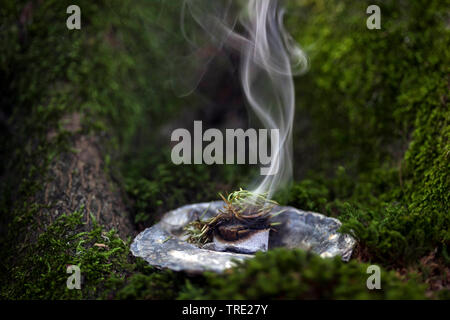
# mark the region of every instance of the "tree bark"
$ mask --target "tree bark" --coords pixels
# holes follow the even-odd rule
[[[48,208],[41,209],[37,218],[39,226],[44,229],[49,224],[53,222],[58,216],[79,210],[83,212],[86,230],[92,229],[93,220],[90,215],[107,230],[115,228],[122,239],[133,236],[135,232],[124,204],[120,190],[106,171],[101,148],[102,138],[92,135],[81,134],[80,115],[76,113],[65,117],[65,128],[73,133],[71,140],[72,147],[76,152],[67,152],[59,155],[51,163],[48,170],[49,180],[38,197],[41,203],[50,204]],[[55,133],[50,132],[48,136],[50,140]]]

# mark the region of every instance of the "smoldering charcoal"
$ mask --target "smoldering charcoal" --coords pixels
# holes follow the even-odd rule
[[[190,273],[200,273],[206,271],[222,272],[234,265],[234,260],[242,261],[253,257],[253,254],[247,254],[228,251],[222,251],[229,248],[217,247],[213,242],[202,247],[186,242],[186,235],[183,229],[188,223],[197,219],[207,220],[217,215],[224,204],[222,201],[215,201],[188,205],[179,208],[168,212],[164,215],[160,222],[146,229],[137,236],[131,245],[131,250],[134,256],[144,258],[150,265],[160,268],[167,268],[177,271],[184,271]],[[356,242],[351,236],[337,232],[342,223],[334,218],[327,217],[318,213],[304,211],[291,207],[278,206],[272,209],[276,211],[283,211],[272,220],[279,223],[276,232],[270,230],[268,249],[283,247],[293,249],[297,248],[314,252],[324,258],[339,256],[345,261],[349,260]]]

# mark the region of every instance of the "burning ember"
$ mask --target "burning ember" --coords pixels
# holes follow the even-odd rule
[[[268,235],[273,226],[279,224],[275,222],[271,222],[271,219],[282,212],[273,213],[273,208],[278,205],[275,201],[267,199],[265,195],[258,194],[241,189],[228,195],[226,199],[221,193],[220,195],[225,204],[223,209],[219,209],[219,214],[206,221],[201,221],[202,217],[188,224],[185,229],[189,235],[187,241],[191,243],[200,244],[207,244],[214,240],[213,246],[206,246],[219,251],[231,251],[247,253],[252,253],[259,250],[266,251],[268,246]]]

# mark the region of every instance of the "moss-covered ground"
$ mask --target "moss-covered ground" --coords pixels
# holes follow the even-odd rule
[[[291,188],[277,195],[278,202],[336,217],[343,222],[342,231],[352,234],[359,243],[349,264],[336,259],[325,259],[300,251],[276,250],[262,254],[222,275],[209,274],[193,277],[168,271],[155,270],[129,253],[130,238],[121,240],[114,231],[97,224],[89,231],[84,231],[81,212],[66,212],[31,241],[28,234],[37,229],[35,214],[43,205],[51,208],[52,204],[36,200],[34,196],[51,177],[46,177],[47,167],[60,153],[70,151],[70,134],[61,123],[62,116],[75,112],[82,114],[85,134],[107,135],[104,170],[121,182],[135,227],[139,230],[154,223],[164,211],[188,203],[217,199],[217,192],[231,191],[248,183],[253,172],[249,168],[226,166],[174,166],[170,160],[169,138],[163,135],[164,126],[189,111],[203,110],[205,103],[198,95],[179,99],[171,89],[169,66],[173,64],[172,57],[184,53],[184,41],[179,31],[178,1],[135,1],[132,6],[122,1],[78,1],[82,14],[82,30],[69,32],[65,25],[69,1],[4,1],[0,7],[1,164],[0,231],[1,241],[0,298],[5,299],[133,299],[267,298],[336,299],[449,298],[450,236],[450,162],[448,88],[449,60],[448,1],[435,0],[399,1],[357,1],[353,2],[298,0],[288,2],[286,26],[310,56],[311,68],[306,75],[295,79],[297,104],[295,125],[295,181]],[[366,290],[366,268],[371,263],[382,267],[382,290]],[[379,4],[382,11],[382,29],[369,31],[366,27],[366,9],[369,4]],[[79,265],[82,271],[82,290],[68,290],[66,267],[69,263]],[[48,140],[49,128],[56,132],[54,139]]]

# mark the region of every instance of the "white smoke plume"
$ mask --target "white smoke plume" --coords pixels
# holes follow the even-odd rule
[[[293,75],[305,72],[308,65],[306,55],[294,42],[283,26],[283,19],[284,11],[277,0],[184,0],[182,12],[182,27],[186,18],[193,18],[197,25],[201,27],[203,35],[212,46],[218,51],[224,47],[230,48],[237,51],[240,55],[240,74],[241,84],[250,108],[252,112],[266,129],[279,129],[280,137],[278,150],[272,156],[271,169],[279,165],[279,169],[276,174],[265,176],[255,184],[253,191],[257,193],[267,193],[269,197],[281,187],[287,184],[292,179],[292,134],[295,105]],[[213,57],[207,56],[204,61],[196,62],[205,69]],[[202,77],[201,71],[196,80],[191,82],[196,86]],[[185,35],[194,47],[197,40]]]

